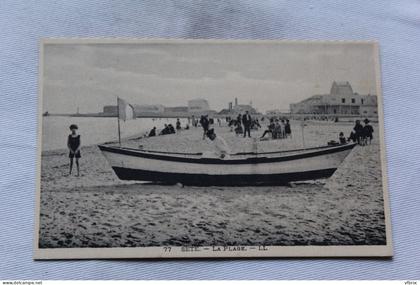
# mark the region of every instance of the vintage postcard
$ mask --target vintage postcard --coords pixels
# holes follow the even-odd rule
[[[325,257],[392,257],[390,214],[388,205],[382,105],[378,45],[372,42],[169,40],[58,39],[42,41],[40,53],[39,137],[36,227],[34,259],[102,258]]]

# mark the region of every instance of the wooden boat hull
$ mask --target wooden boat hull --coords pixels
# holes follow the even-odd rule
[[[304,150],[253,154],[242,154],[232,155],[229,159],[205,158],[198,154],[187,154],[163,153],[125,148],[100,145],[99,147],[111,165],[116,175],[123,180],[129,180],[148,181],[164,183],[205,186],[211,185],[220,186],[269,185],[283,185],[293,181],[313,180],[330,177],[353,148],[355,144],[316,148]]]

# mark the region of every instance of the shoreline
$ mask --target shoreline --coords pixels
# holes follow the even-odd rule
[[[314,120],[308,120],[304,122],[306,125],[315,126],[326,126],[334,124],[338,125],[347,126],[353,126],[354,122],[341,121],[336,123],[330,121]],[[148,131],[144,131],[139,133],[122,138],[121,142],[133,146],[136,142],[140,142],[143,139],[148,139],[147,135]],[[59,154],[63,152],[67,152],[67,146],[62,148],[53,149],[47,150],[42,150],[42,155],[44,156]],[[110,141],[106,141],[93,144],[86,145],[82,145],[82,149],[85,148],[89,148],[101,144],[117,144],[119,140],[112,140]],[[190,130],[184,130],[186,129],[181,130],[181,134],[187,132],[191,130],[201,130],[201,127],[195,127],[190,126]],[[295,124],[295,127],[299,125],[302,122],[298,120],[291,120],[291,122]],[[221,127],[219,127],[215,124],[213,126],[216,130]],[[152,139],[165,137],[159,135]],[[227,128],[224,122],[224,125],[220,128]],[[259,133],[261,132],[261,128],[258,132]],[[315,147],[320,145],[314,145]],[[294,131],[299,131],[298,129]],[[175,133],[171,135],[176,135]]]
[[[45,156],[58,155],[65,153],[69,154],[68,153],[68,148],[66,147],[64,148],[54,149],[41,151],[41,156]],[[144,138],[147,133],[148,132],[142,132],[144,133],[139,133],[135,135],[129,136],[121,139],[121,143],[126,143],[130,141],[140,140]],[[117,141],[113,140],[114,141],[107,141],[99,143],[98,143],[86,145],[85,146],[83,144],[80,150],[83,151],[90,150],[98,145],[103,144],[118,144],[118,139]]]

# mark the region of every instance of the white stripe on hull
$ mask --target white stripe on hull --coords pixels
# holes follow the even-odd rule
[[[255,175],[293,173],[330,169],[334,169],[338,167],[349,153],[352,149],[346,149],[338,152],[291,160],[266,163],[244,164],[208,164],[172,161],[161,160],[152,158],[146,158],[111,152],[103,151],[104,154],[112,167],[116,167],[141,170],[169,173],[204,174],[211,175]]]

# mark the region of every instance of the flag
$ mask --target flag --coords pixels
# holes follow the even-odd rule
[[[118,113],[119,119],[123,120],[124,121],[128,120],[135,119],[135,114],[134,107],[130,104],[128,103],[124,100],[120,98],[118,98]]]

